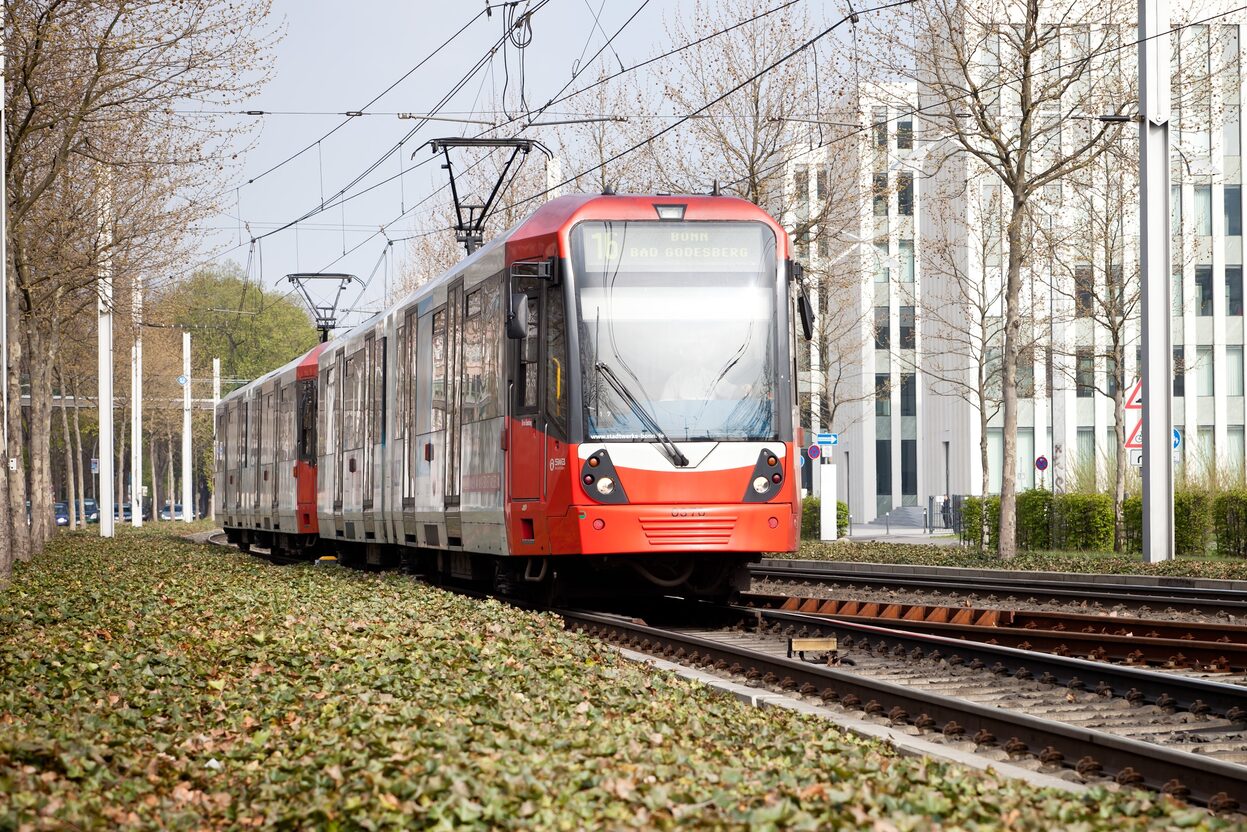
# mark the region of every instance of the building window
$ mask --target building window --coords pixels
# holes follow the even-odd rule
[[[1176,398],[1185,396],[1185,348],[1181,346],[1173,347],[1173,396]]]
[[[888,143],[888,135],[887,112],[885,107],[876,107],[872,109],[872,114],[874,145],[880,148],[886,148]]]
[[[1212,210],[1211,185],[1199,185],[1194,188],[1195,205],[1194,203],[1196,233],[1202,236],[1212,236]]]
[[[1182,228],[1182,189],[1180,185],[1171,185],[1171,234],[1175,236],[1180,235]]]
[[[1016,390],[1019,398],[1027,399],[1035,397],[1034,358],[1029,354],[1019,354],[1017,361],[1016,374]]]
[[[914,241],[911,239],[901,239],[898,243],[899,250],[900,272],[900,280],[904,283],[913,283],[915,279],[915,254]]]
[[[887,216],[888,212],[888,175],[886,172],[878,173],[873,174],[873,211],[875,216]]]
[[[917,492],[917,439],[901,439],[901,489],[903,495],[916,496]]]
[[[1091,348],[1079,348],[1076,353],[1076,394],[1078,398],[1093,398],[1095,381],[1094,376],[1094,355]]]
[[[1044,347],[1045,355],[1045,388],[1050,394],[1054,389],[1054,353],[1051,345]]]
[[[875,416],[890,416],[891,411],[890,406],[890,378],[888,374],[876,374],[875,379]]]
[[[1229,465],[1231,474],[1241,480],[1244,474],[1244,467],[1247,462],[1247,447],[1245,447],[1245,425],[1228,425],[1227,430],[1227,445],[1225,458]]]
[[[1081,465],[1090,465],[1094,463],[1095,457],[1094,428],[1090,427],[1078,427],[1076,433],[1077,455],[1076,464]]]
[[[831,169],[829,165],[819,165],[816,172],[816,197],[820,205],[828,200],[830,196],[830,181]]]
[[[887,240],[875,242],[876,269],[875,274],[875,282],[885,284],[889,282],[890,278],[890,270],[887,264],[889,257],[889,249]]]
[[[1214,358],[1211,346],[1196,346],[1196,372],[1197,396],[1215,396],[1214,363]]]
[[[900,172],[897,177],[898,187],[897,191],[898,197],[898,213],[903,216],[913,216],[914,190],[914,178],[912,173],[908,172]]]
[[[916,375],[912,373],[901,374],[900,381],[900,394],[901,416],[916,416]]]
[[[1210,425],[1208,426],[1199,426],[1197,432],[1197,446],[1198,460],[1206,465],[1212,465],[1215,461],[1215,444],[1214,427]]]
[[[1226,105],[1224,110],[1223,149],[1225,156],[1233,157],[1241,155],[1240,128],[1240,115],[1241,109],[1238,103]],[[1239,85],[1235,84],[1230,87],[1234,101],[1238,98]],[[1237,66],[1232,71],[1236,74],[1229,77],[1235,77],[1238,72]],[[1237,47],[1233,46],[1234,52],[1237,56]],[[1238,26],[1234,26],[1235,32]]]
[[[1244,396],[1244,347],[1240,345],[1226,346],[1226,380],[1228,396]]]
[[[1171,298],[1172,308],[1172,316],[1176,318],[1181,318],[1184,313],[1184,295],[1183,278],[1182,273],[1179,271],[1172,274]]]
[[[890,375],[886,373],[875,374],[875,415],[881,417],[891,417],[891,386]]]
[[[1094,282],[1093,270],[1090,265],[1076,265],[1075,270],[1075,311],[1076,317],[1091,317],[1094,307]]]
[[[820,235],[817,239],[817,254],[820,259],[825,259],[829,257],[829,241],[826,235],[820,233]]]
[[[1106,356],[1106,395],[1110,397],[1115,396],[1118,388],[1118,379],[1117,362],[1115,356]]]
[[[912,149],[913,145],[914,132],[913,127],[913,119],[911,114],[906,114],[900,118],[897,123],[897,149]]]
[[[889,308],[886,306],[875,307],[875,343],[876,349],[888,349],[890,345],[890,321]]]
[[[891,465],[891,440],[876,440],[876,496],[890,496],[892,492]]]
[[[1241,265],[1237,266],[1225,266],[1226,297],[1226,315],[1231,316],[1243,316],[1243,270]]]
[[[916,349],[915,306],[900,306],[899,311],[899,331],[900,341],[899,345],[901,349]]]
[[[1198,265],[1195,269],[1195,281],[1197,308],[1197,315],[1203,317],[1213,316],[1213,298],[1212,265]]]
[[[1241,185],[1226,185],[1223,189],[1225,225],[1225,232],[1227,236],[1242,236],[1241,190]]]

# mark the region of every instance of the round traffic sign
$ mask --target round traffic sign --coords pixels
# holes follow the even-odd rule
[[[1046,456],[1040,455],[1035,461],[1035,465],[1036,469],[1042,472],[1046,470],[1048,466],[1048,460]]]
[[[1173,450],[1178,450],[1181,444],[1182,440],[1181,432],[1175,426],[1172,433],[1172,446]]]
[[[811,460],[816,460],[822,455],[821,447],[817,444],[813,444],[808,447],[807,452],[808,455]]]
[[[187,382],[187,376],[183,375],[179,375],[177,378],[177,383],[181,386],[185,386]]]

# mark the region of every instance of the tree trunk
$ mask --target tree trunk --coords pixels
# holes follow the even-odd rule
[[[159,520],[159,510],[160,506],[159,495],[159,487],[160,483],[158,467],[157,442],[154,432],[152,432],[149,442],[149,456],[151,468],[152,484],[151,504],[153,508],[152,521],[155,522]]]
[[[1004,344],[1002,367],[1001,390],[1003,415],[1002,458],[1000,505],[999,554],[1002,559],[1012,559],[1016,554],[1016,454],[1018,406],[1016,385],[1017,361],[1019,351],[1020,317],[1018,310],[1021,279],[1023,242],[1022,238],[1025,203],[1022,195],[1015,193],[1013,207],[1008,228],[1009,250],[1005,301]]]
[[[77,481],[78,509],[78,516],[83,527],[87,527],[87,518],[85,510],[85,479],[83,450],[81,433],[77,378],[75,377],[72,386],[74,403],[73,412],[73,425],[75,452],[75,466],[74,473]]]
[[[23,445],[23,417],[21,401],[21,381],[23,316],[20,309],[21,303],[14,270],[6,269],[8,294],[8,385],[10,400],[8,415],[8,459],[15,462],[15,467],[8,472],[8,498],[12,557],[16,560],[29,561],[31,554],[31,542],[30,527],[27,521],[26,504],[27,499],[25,453]],[[16,249],[16,239],[10,234],[10,245]],[[12,255],[15,259],[19,254],[14,250]]]
[[[168,491],[167,498],[169,509],[170,521],[174,521],[177,519],[174,515],[174,498],[175,492],[174,473],[174,442],[173,435],[170,431],[168,435],[167,444],[168,475],[167,479]]]
[[[54,320],[31,321],[28,328],[29,346],[28,370],[31,402],[28,422],[30,433],[30,452],[31,552],[36,555],[44,549],[55,525],[51,471],[52,369],[54,362],[55,343],[51,332],[44,328],[55,326]]]
[[[114,429],[114,436],[117,459],[115,465],[116,521],[119,526],[124,520],[124,514],[122,508],[125,501],[125,474],[128,457],[126,441],[129,432],[123,426],[128,425],[127,408],[124,404],[120,413],[119,420],[115,423],[115,427],[122,427],[120,430]]]
[[[68,394],[63,373],[58,370],[57,374],[61,396],[60,405],[61,427],[64,444],[66,496],[68,523],[68,528],[73,529],[77,527],[77,519],[75,481],[75,468],[73,460],[74,448],[69,428],[66,399]]]
[[[1124,367],[1121,347],[1117,346],[1114,350],[1116,355],[1114,373],[1116,377],[1113,401],[1115,420],[1114,429],[1116,440],[1114,494],[1114,551],[1119,553],[1124,551],[1126,542],[1125,537],[1124,510],[1125,488],[1127,468],[1127,450],[1124,445],[1125,441],[1124,410]]]

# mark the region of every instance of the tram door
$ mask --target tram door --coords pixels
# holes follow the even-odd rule
[[[462,414],[462,352],[464,321],[464,295],[462,279],[447,289],[447,315],[446,396],[448,406],[447,410],[444,467],[444,499],[448,542],[454,545],[462,538],[459,510],[461,491],[460,487]]]
[[[546,448],[542,421],[540,417],[540,398],[539,394],[541,359],[540,323],[541,319],[541,281],[535,278],[516,278],[514,291],[526,294],[528,298],[528,319],[526,323],[526,336],[516,343],[512,375],[510,456],[509,475],[509,497],[514,500],[542,500],[544,492]]]

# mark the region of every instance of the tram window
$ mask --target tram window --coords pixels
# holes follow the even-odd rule
[[[546,293],[546,352],[547,356],[546,371],[546,409],[551,425],[561,429],[565,426],[566,418],[567,387],[566,334],[565,303],[560,286],[548,286]]]
[[[463,371],[464,385],[461,397],[463,420],[468,423],[482,418],[484,375],[484,330],[482,314],[483,308],[483,289],[477,289],[466,296],[467,315],[464,325],[463,360]]]
[[[329,434],[329,415],[333,400],[330,388],[332,375],[332,366],[321,369],[320,374],[319,390],[323,391],[326,407],[317,409],[317,418],[316,445],[318,456],[326,456],[329,451],[327,443]]]
[[[446,414],[446,371],[447,367],[446,342],[446,328],[445,311],[441,310],[433,314],[432,343],[433,371],[432,376],[432,430],[440,430],[445,428]]]
[[[538,387],[539,381],[538,368],[540,345],[539,338],[540,306],[536,286],[529,293],[527,332],[525,337],[520,343],[520,370],[519,374],[517,403],[520,410],[526,412],[534,411],[538,406]]]
[[[249,446],[249,402],[244,401],[242,404],[240,424],[240,440],[238,444],[240,453],[240,459],[241,465],[245,467],[249,464],[249,456],[248,452]]]
[[[373,410],[372,417],[373,441],[384,445],[386,440],[385,399],[386,375],[386,358],[387,338],[383,336],[374,343],[374,352],[372,386],[372,406]]]
[[[298,458],[309,464],[315,464],[315,455],[318,443],[316,415],[317,388],[315,380],[307,379],[298,382],[297,429],[298,435]]]

